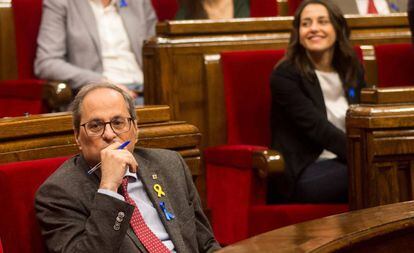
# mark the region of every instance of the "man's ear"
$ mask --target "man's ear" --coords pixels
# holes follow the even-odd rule
[[[79,132],[74,129],[74,134],[75,140],[79,150],[82,150],[82,147],[79,140]]]
[[[137,120],[132,121],[134,122],[134,126],[136,130],[136,136],[134,144],[135,145],[138,141],[139,130]]]

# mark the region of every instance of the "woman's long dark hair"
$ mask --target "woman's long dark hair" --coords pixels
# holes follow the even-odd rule
[[[206,12],[202,4],[202,0],[179,0],[179,5],[184,7],[186,11],[186,14],[185,19],[207,19],[208,17]]]
[[[299,70],[303,76],[310,80],[314,79],[314,66],[306,52],[306,50],[300,43],[299,33],[300,23],[301,25],[300,18],[304,8],[310,4],[320,4],[326,7],[328,11],[330,19],[336,33],[336,40],[334,46],[334,53],[332,61],[333,68],[337,71],[346,88],[356,85],[356,82],[359,65],[358,59],[349,39],[350,35],[350,30],[342,13],[338,6],[337,6],[329,0],[305,0],[300,5],[296,11],[294,16],[293,27],[285,59],[295,65]]]

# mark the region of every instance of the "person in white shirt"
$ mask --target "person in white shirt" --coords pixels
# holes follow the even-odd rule
[[[137,98],[136,90],[142,90],[143,84],[142,59],[142,47],[144,41],[154,35],[157,18],[150,0],[43,0],[43,8],[42,19],[38,37],[38,45],[34,67],[35,73],[38,77],[43,79],[64,81],[68,82],[75,94],[83,86],[91,82],[104,81],[112,82],[129,93],[132,97]]]
[[[343,14],[359,14],[363,15],[368,14],[386,14],[402,12],[406,12],[407,6],[407,0],[331,0],[342,10]],[[371,1],[375,8],[375,9],[369,7]]]

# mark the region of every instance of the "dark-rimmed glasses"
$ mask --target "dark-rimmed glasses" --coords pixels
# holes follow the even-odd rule
[[[83,127],[84,127],[85,131],[88,136],[92,136],[94,137],[99,136],[103,136],[104,133],[106,128],[106,125],[109,124],[114,133],[118,135],[129,131],[131,127],[131,121],[133,120],[130,116],[129,118],[125,117],[117,117],[110,120],[112,121],[105,122],[101,120],[92,120],[83,124],[79,125]]]

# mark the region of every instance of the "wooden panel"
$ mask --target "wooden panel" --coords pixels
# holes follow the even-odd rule
[[[225,133],[222,134],[225,124],[224,108],[221,77],[221,71],[218,60],[213,57],[223,51],[272,49],[285,48],[289,40],[292,17],[273,17],[269,18],[255,18],[217,21],[209,20],[183,21],[168,21],[157,26],[157,36],[146,43],[143,50],[144,59],[145,101],[149,104],[169,104],[173,110],[172,118],[186,121],[198,127],[203,135],[207,137],[202,140],[202,147],[223,144],[225,140]],[[368,16],[350,15],[346,17],[352,30],[351,35],[353,44],[366,45],[363,49],[365,59],[370,59],[367,69],[372,72],[367,73],[370,85],[376,85],[376,67],[372,49],[372,45],[387,43],[410,42],[410,34],[406,14],[395,14],[387,16]]]
[[[413,190],[414,178],[412,166],[414,162],[414,100],[407,95],[413,91],[412,87],[400,88],[364,89],[362,93],[363,101],[370,103],[351,106],[347,114],[348,155],[350,175],[349,196],[351,209],[357,209],[410,200],[414,199]]]
[[[0,80],[13,79],[17,78],[17,67],[16,54],[15,41],[14,28],[12,8],[10,7],[10,3],[0,1],[0,67]]]
[[[414,240],[412,240],[414,233],[414,201],[406,202],[355,211],[327,217],[282,228],[256,236],[229,246],[217,252],[223,253],[286,252],[311,252],[315,253],[344,252],[354,253],[358,252],[381,252],[385,253],[392,252],[406,253],[411,252],[414,246]]]
[[[414,87],[410,88],[411,87],[394,87],[392,88],[376,88],[366,89],[365,92],[361,94],[361,102],[368,104],[393,104],[410,103],[414,103]]]
[[[223,78],[221,69],[220,58],[220,54],[210,54],[208,55],[204,55],[204,62],[206,82],[206,87],[205,94],[207,94],[206,98],[207,108],[207,125],[205,141],[213,146],[221,144],[226,142],[226,121],[225,100],[223,86]]]
[[[37,115],[4,119],[0,119],[0,163],[25,160],[71,154],[78,151],[77,150],[72,128],[72,117],[70,113],[61,113]],[[168,106],[150,106],[137,108],[138,122],[139,127],[138,136],[138,146],[149,147],[166,148],[181,151],[187,157],[199,157],[198,145],[201,137],[197,128],[184,122],[170,121],[169,110]]]

